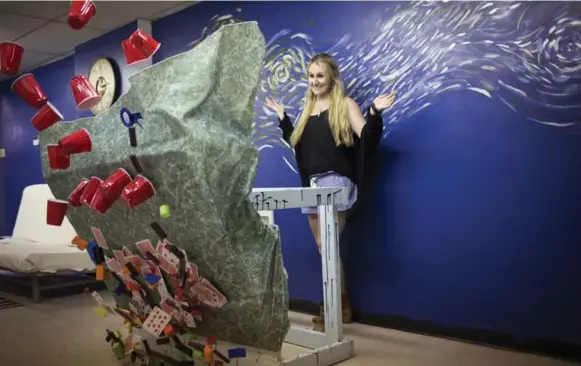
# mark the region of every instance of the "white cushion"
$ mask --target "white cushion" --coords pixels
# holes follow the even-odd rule
[[[39,184],[26,187],[23,191],[22,197],[13,233],[13,238],[24,239],[40,243],[55,245],[70,245],[71,241],[77,234],[66,216],[61,226],[46,225],[46,212],[47,200],[55,198],[52,192],[47,184]]]

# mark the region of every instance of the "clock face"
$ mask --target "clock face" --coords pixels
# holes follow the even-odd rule
[[[92,108],[91,107],[91,112],[96,115],[100,114],[106,111],[115,101],[117,85],[117,79],[114,67],[111,61],[105,58],[101,58],[94,62],[89,72],[88,78],[89,82],[93,85],[101,97],[101,102]]]

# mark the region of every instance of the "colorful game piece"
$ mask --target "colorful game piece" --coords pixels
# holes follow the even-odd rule
[[[169,218],[171,215],[170,206],[168,205],[164,205],[160,206],[160,217],[165,218]]]
[[[244,348],[232,348],[228,350],[228,357],[231,358],[241,358],[246,357],[246,349]]]

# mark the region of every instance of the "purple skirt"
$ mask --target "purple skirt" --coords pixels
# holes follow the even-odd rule
[[[350,179],[333,172],[329,172],[311,177],[310,180],[311,187],[344,187],[348,188],[349,195],[348,196],[348,203],[345,205],[337,205],[337,210],[341,212],[349,210],[357,200],[357,187]],[[318,208],[316,207],[302,207],[302,214],[318,214]]]

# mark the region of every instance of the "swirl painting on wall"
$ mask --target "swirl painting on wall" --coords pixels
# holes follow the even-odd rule
[[[331,41],[319,41],[312,35],[295,32],[291,29],[282,29],[272,37],[267,37],[267,51],[258,92],[254,128],[254,137],[259,150],[279,146],[289,148],[281,138],[275,116],[261,106],[265,96],[272,96],[288,107],[289,115],[296,117],[300,111],[307,88],[306,69],[312,54],[323,52],[332,54],[339,63],[346,92],[364,109],[376,95],[398,90],[396,102],[384,116],[384,137],[388,135],[390,128],[435,103],[439,95],[456,90],[477,93],[483,97],[497,100],[528,121],[558,128],[577,127],[581,114],[581,4],[574,2],[461,2],[416,1],[403,3],[386,3],[381,11],[370,12],[369,18],[356,23],[367,24],[364,36],[347,33]],[[243,9],[238,8],[233,14],[215,15],[194,45],[223,25],[252,19],[243,19]],[[283,157],[288,167],[296,172],[294,159]]]

